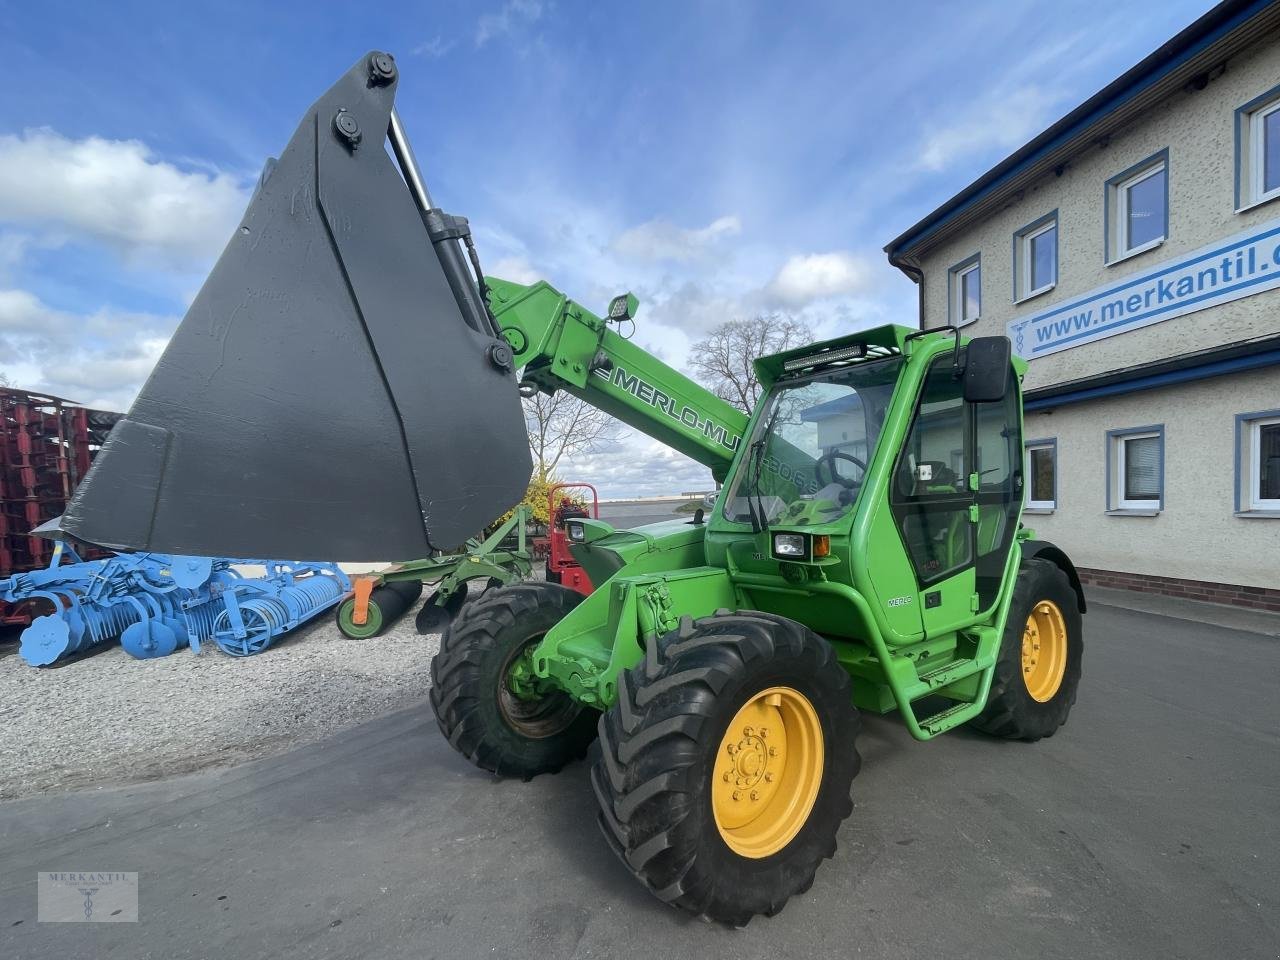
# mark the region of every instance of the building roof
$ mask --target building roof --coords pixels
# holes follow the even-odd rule
[[[904,260],[966,227],[1044,174],[1059,168],[1087,148],[1101,142],[1159,101],[1184,88],[1201,89],[1221,63],[1280,25],[1280,4],[1272,0],[1226,0],[1215,7],[889,243],[884,249],[891,263],[902,268]]]

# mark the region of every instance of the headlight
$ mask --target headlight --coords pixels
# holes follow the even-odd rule
[[[611,300],[608,311],[608,319],[613,322],[618,323],[625,320],[633,319],[638,307],[638,300],[631,292],[615,297]]]
[[[807,555],[806,536],[799,534],[788,534],[780,533],[773,536],[773,552],[776,557],[790,559],[804,559]]]
[[[566,525],[568,539],[575,542],[583,542],[585,538],[585,528],[583,524],[579,522],[569,521]]]

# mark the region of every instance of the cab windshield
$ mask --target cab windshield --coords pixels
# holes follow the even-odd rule
[[[725,518],[735,522],[751,522],[753,514],[766,524],[805,525],[836,521],[852,510],[878,440],[902,362],[900,357],[830,370],[802,379],[775,384],[766,398],[763,411],[730,484],[724,507]]]

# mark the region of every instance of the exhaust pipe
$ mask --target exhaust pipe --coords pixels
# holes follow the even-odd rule
[[[375,51],[357,63],[310,108],[277,162],[269,163],[242,220],[127,416],[116,426],[64,513],[63,530],[81,539],[113,548],[208,556],[314,556],[353,561],[410,559],[457,546],[521,498],[532,468],[510,349],[489,312],[467,222],[434,207],[393,102],[399,74],[392,56]]]

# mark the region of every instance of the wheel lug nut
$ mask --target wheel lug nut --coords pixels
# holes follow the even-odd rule
[[[737,744],[730,743],[727,747],[727,752],[731,755],[735,755],[738,750]]]
[[[732,799],[735,801],[739,801],[741,798],[741,791],[735,790],[732,794]]]
[[[744,730],[745,736],[750,737],[754,736],[755,732],[754,728],[751,726],[747,726]]]
[[[776,757],[778,753],[777,747],[768,747],[768,755],[772,757]]]
[[[776,779],[775,776],[776,775],[771,772],[766,773],[764,778],[766,782],[771,783]]]
[[[759,732],[760,738],[766,738],[768,734],[768,728],[762,727]]]
[[[727,772],[723,774],[723,781],[727,783],[732,781],[732,772]]]
[[[759,801],[759,793],[753,790],[750,794],[750,799],[753,801]]]

